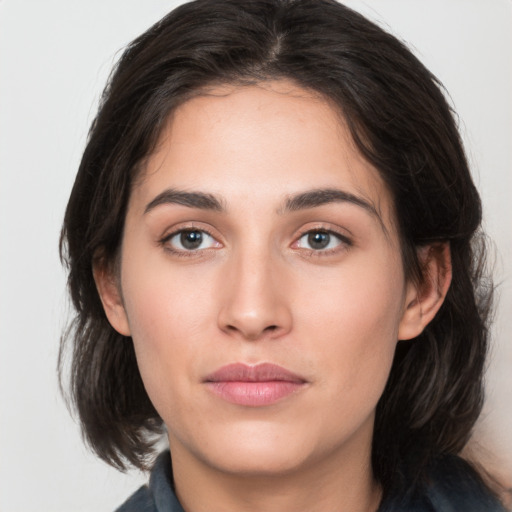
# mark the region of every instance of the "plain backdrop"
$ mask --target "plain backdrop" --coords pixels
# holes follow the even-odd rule
[[[63,213],[101,90],[120,49],[180,2],[159,0],[0,0],[0,512],[110,512],[147,478],[136,472],[122,475],[99,461],[82,446],[79,430],[66,409],[57,387],[56,366],[59,337],[70,313],[65,290],[65,276],[59,262],[57,247]],[[500,298],[494,330],[494,344],[488,376],[489,397],[478,435],[481,441],[496,453],[496,461],[512,475],[512,142],[512,1],[506,0],[369,0],[347,2],[403,39],[444,84],[460,117],[461,129],[485,209],[485,226],[496,245],[496,276]]]

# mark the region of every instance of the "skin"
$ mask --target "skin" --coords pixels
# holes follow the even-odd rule
[[[370,461],[375,408],[387,380],[397,340],[416,337],[439,309],[449,284],[448,249],[423,252],[429,278],[421,287],[405,281],[391,197],[378,174],[358,153],[339,114],[326,101],[284,80],[246,87],[221,86],[186,102],[174,112],[130,197],[122,246],[120,276],[99,265],[94,274],[109,321],[120,333],[133,337],[139,368],[149,396],[167,426],[177,495],[187,512],[216,511],[370,511],[378,508],[381,490],[373,478]],[[237,362],[253,365],[269,361],[301,376],[305,382],[296,392],[266,407],[248,407],[228,402],[207,389],[204,378],[222,366]],[[319,189],[343,191],[345,199],[286,208],[291,197]],[[182,192],[200,192],[216,197],[222,210],[175,203],[177,195],[164,194],[170,190]],[[180,230],[191,230],[204,236],[200,247],[191,251],[181,243]],[[328,240],[327,248],[312,247],[310,233]]]

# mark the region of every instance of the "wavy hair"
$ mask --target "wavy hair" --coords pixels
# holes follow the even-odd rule
[[[481,203],[473,183],[453,113],[445,98],[441,84],[399,40],[359,14],[333,0],[197,0],[178,7],[126,47],[109,80],[93,123],[66,211],[61,237],[61,254],[69,273],[68,284],[76,314],[62,341],[59,366],[61,373],[67,346],[72,352],[70,371],[70,398],[78,413],[85,439],[101,458],[122,470],[129,464],[145,469],[152,457],[155,435],[162,433],[162,421],[146,394],[137,366],[132,341],[117,333],[107,321],[93,278],[93,262],[99,252],[108,263],[117,260],[130,191],[166,120],[178,105],[214,84],[250,84],[284,78],[318,93],[339,108],[362,155],[379,171],[394,200],[406,277],[420,281],[423,273],[417,257],[418,247],[436,242],[450,242],[453,279],[442,309],[416,340],[398,342],[389,380],[377,407],[372,454],[373,471],[386,491],[400,484],[400,466],[418,478],[435,455],[459,453],[467,442],[481,410],[483,397],[482,380],[488,340],[487,323],[492,287],[483,274],[485,250],[480,234]]]

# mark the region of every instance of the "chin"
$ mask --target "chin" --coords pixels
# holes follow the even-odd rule
[[[210,428],[207,435],[199,440],[190,439],[185,447],[187,451],[195,452],[197,458],[202,459],[203,463],[224,473],[248,476],[271,476],[293,472],[301,468],[315,452],[319,448],[311,437],[296,429],[290,431],[278,425],[272,425],[263,421],[244,424],[232,424],[224,428]]]
[[[223,454],[219,453],[214,454],[211,458],[214,465],[222,472],[248,477],[272,477],[278,475],[283,475],[292,473],[298,470],[307,463],[308,457],[298,446],[289,445],[285,446],[282,444],[276,446],[272,443],[247,443],[242,441],[239,443],[232,443],[229,450],[223,450]]]

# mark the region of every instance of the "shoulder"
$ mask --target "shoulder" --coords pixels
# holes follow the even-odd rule
[[[378,508],[380,512],[506,512],[495,496],[489,491],[478,474],[467,462],[456,456],[445,456],[438,459],[428,467],[426,476],[420,483],[414,484],[409,483],[407,492],[394,493]],[[164,452],[158,457],[150,477],[149,485],[142,487],[129,498],[116,512],[184,512],[173,491],[172,474],[172,465],[169,452]]]
[[[172,465],[169,451],[159,454],[150,475],[149,484],[141,487],[126,501],[114,512],[184,512],[174,493],[172,478]]]
[[[148,486],[142,486],[119,507],[117,508],[115,512],[158,512]]]
[[[428,487],[428,496],[436,511],[456,512],[462,510],[469,512],[505,512],[504,508],[488,488],[475,470],[464,460],[455,456],[446,456],[436,461],[430,472],[430,481]]]
[[[504,508],[488,488],[475,470],[465,461],[459,457],[451,455],[446,455],[435,460],[428,468],[424,478],[416,483],[408,482],[406,492],[396,493],[384,502],[378,512],[506,512]]]

